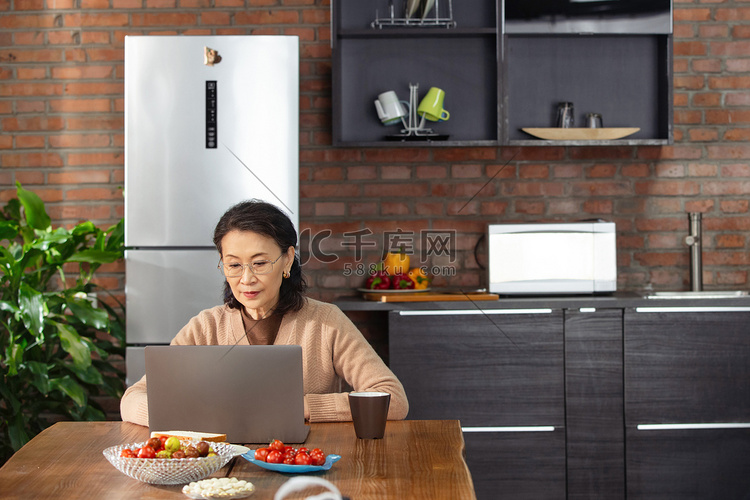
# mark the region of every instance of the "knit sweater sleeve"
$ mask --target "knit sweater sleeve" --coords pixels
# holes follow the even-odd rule
[[[193,318],[182,328],[171,342],[171,345],[208,345],[217,343],[216,338],[218,329],[216,325],[221,323],[216,319],[221,317],[221,307],[203,311]],[[126,389],[121,399],[120,406],[120,412],[122,420],[144,426],[148,426],[148,408],[146,376],[144,375],[141,379]]]
[[[335,306],[326,303],[328,307],[316,313],[322,325],[320,333],[324,344],[330,346],[328,363],[333,362],[333,367],[337,375],[343,379],[356,391],[364,391],[385,392],[391,395],[388,419],[393,420],[404,419],[408,412],[408,402],[403,386],[348,317]],[[308,392],[306,396],[310,422],[333,421],[351,421],[351,416],[348,400],[348,393],[339,393],[317,394]]]

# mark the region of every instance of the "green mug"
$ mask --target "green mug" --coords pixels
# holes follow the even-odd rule
[[[419,116],[422,116],[428,120],[433,122],[442,121],[447,121],[451,115],[447,110],[443,109],[443,104],[445,96],[445,92],[441,89],[436,87],[431,87],[420,103],[417,111]]]

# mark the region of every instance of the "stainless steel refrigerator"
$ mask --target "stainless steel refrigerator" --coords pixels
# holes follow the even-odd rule
[[[144,372],[143,347],[150,344],[167,344],[186,323],[201,310],[222,303],[223,277],[217,269],[219,257],[212,243],[213,228],[224,211],[236,202],[256,197],[277,205],[298,225],[299,201],[298,167],[299,107],[299,42],[296,36],[127,36],[125,42],[125,198],[127,383],[136,382]]]

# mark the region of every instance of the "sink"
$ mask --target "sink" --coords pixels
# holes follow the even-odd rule
[[[652,292],[644,296],[649,299],[685,299],[698,298],[702,299],[711,298],[721,299],[726,298],[743,297],[748,296],[748,291],[741,290],[739,291],[674,291]]]

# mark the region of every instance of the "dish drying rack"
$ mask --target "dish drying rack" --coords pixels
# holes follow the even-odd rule
[[[425,127],[425,117],[423,113],[420,118],[418,115],[417,107],[418,103],[418,92],[419,84],[415,84],[409,83],[410,90],[409,111],[408,122],[401,116],[401,120],[404,127],[398,136],[405,137],[423,137],[428,138],[437,136],[433,129]]]
[[[375,11],[375,20],[371,22],[371,27],[381,29],[384,27],[434,27],[453,28],[457,25],[453,19],[452,0],[442,0],[447,3],[447,15],[441,17],[440,12],[440,0],[404,0],[402,10],[404,17],[396,17],[395,12],[394,0],[389,0],[388,11],[389,17],[379,17],[378,10]],[[421,4],[416,13],[420,13],[422,9],[432,10],[432,15],[427,15],[423,17],[406,17],[407,5],[415,1]],[[434,7],[431,5],[434,1]]]

